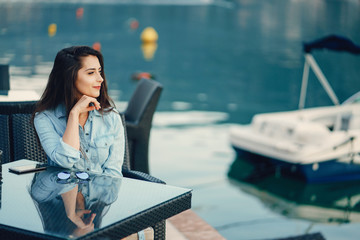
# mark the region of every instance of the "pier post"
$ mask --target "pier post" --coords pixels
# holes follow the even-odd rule
[[[9,73],[9,65],[6,65],[0,64],[0,90],[4,90],[6,91],[10,90],[10,86]]]

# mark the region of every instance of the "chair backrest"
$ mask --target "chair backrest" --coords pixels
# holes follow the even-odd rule
[[[46,154],[41,146],[36,134],[35,129],[31,121],[32,114],[13,114],[11,117],[12,126],[12,130],[13,150],[14,161],[22,159],[27,159],[41,162],[45,163],[47,162],[47,158]]]
[[[14,152],[12,143],[13,139],[12,124],[12,115],[20,113],[26,114],[30,114],[34,111],[37,101],[24,101],[20,102],[0,102],[0,113],[1,117],[0,124],[1,122],[0,137],[0,148],[3,152],[3,159],[2,163],[6,163],[14,160],[13,152]]]
[[[31,114],[34,112],[37,101],[24,101],[22,102],[0,102],[0,114],[3,115],[8,115],[21,113],[24,114],[28,113]]]
[[[130,166],[131,170],[142,171],[140,172],[149,173],[149,165],[148,154],[150,134],[153,116],[155,111],[163,88],[161,84],[153,80],[146,79],[142,79],[138,84],[132,96],[124,113],[126,121],[126,127],[128,135],[128,139],[130,158]]]
[[[131,122],[135,124],[151,121],[157,105],[162,89],[162,85],[154,80],[146,79],[141,79],[138,84],[131,98],[125,111],[125,118],[127,122]]]
[[[120,113],[121,118],[124,128],[125,145],[124,158],[122,169],[125,170],[130,170],[130,164],[129,147],[127,133],[126,128],[125,117],[124,115]]]

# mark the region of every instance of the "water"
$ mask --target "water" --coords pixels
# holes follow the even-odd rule
[[[331,34],[341,34],[360,44],[359,16],[360,5],[358,1],[321,0],[317,1],[304,0],[210,1],[157,1],[155,5],[145,1],[137,1],[132,4],[120,1],[103,1],[99,4],[94,1],[9,1],[1,0],[0,5],[0,64],[10,64],[11,89],[33,89],[39,93],[43,90],[56,53],[59,49],[72,45],[101,43],[101,50],[105,58],[105,70],[111,95],[121,110],[134,90],[136,82],[131,79],[131,75],[138,71],[150,72],[165,86],[157,110],[151,135],[151,173],[169,184],[193,188],[193,210],[228,239],[263,239],[284,237],[319,232],[327,239],[358,239],[359,227],[357,212],[357,183],[349,183],[338,186],[320,186],[320,190],[288,179],[277,179],[272,176],[256,176],[256,182],[247,180],[253,169],[237,159],[228,142],[228,129],[232,124],[249,122],[255,113],[297,109],[303,64],[302,41],[309,41]],[[349,54],[321,51],[313,54],[342,102],[359,89],[360,58]],[[141,31],[148,26],[154,27],[159,35],[157,47],[152,60],[146,60],[143,55],[140,38]],[[311,74],[306,106],[319,106],[332,104],[315,78]],[[49,37],[48,26],[53,23],[57,25],[56,35]],[[135,18],[139,23],[139,29],[130,29],[130,23]],[[334,211],[339,214],[329,224],[327,216]],[[84,8],[84,16],[76,18],[76,9]]]

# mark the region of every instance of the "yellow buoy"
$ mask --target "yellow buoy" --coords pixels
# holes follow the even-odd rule
[[[54,23],[53,23],[49,25],[48,28],[48,34],[51,38],[52,37],[56,34],[57,29],[57,25]]]
[[[155,29],[151,27],[148,27],[144,29],[141,34],[141,40],[143,43],[147,43],[151,42],[153,43],[157,42],[158,38],[158,34]]]

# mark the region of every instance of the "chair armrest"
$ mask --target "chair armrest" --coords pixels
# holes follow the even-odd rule
[[[125,120],[126,126],[127,127],[135,128],[139,128],[139,126],[138,122],[136,122]]]
[[[138,131],[143,131],[143,130],[140,125],[136,124],[137,123],[125,121],[126,130],[128,135],[128,138],[131,139],[136,139],[143,136],[142,135],[141,132]]]
[[[123,168],[123,176],[126,177],[141,180],[157,183],[166,184],[165,182],[146,173],[144,173],[139,171],[129,170],[124,170]]]

